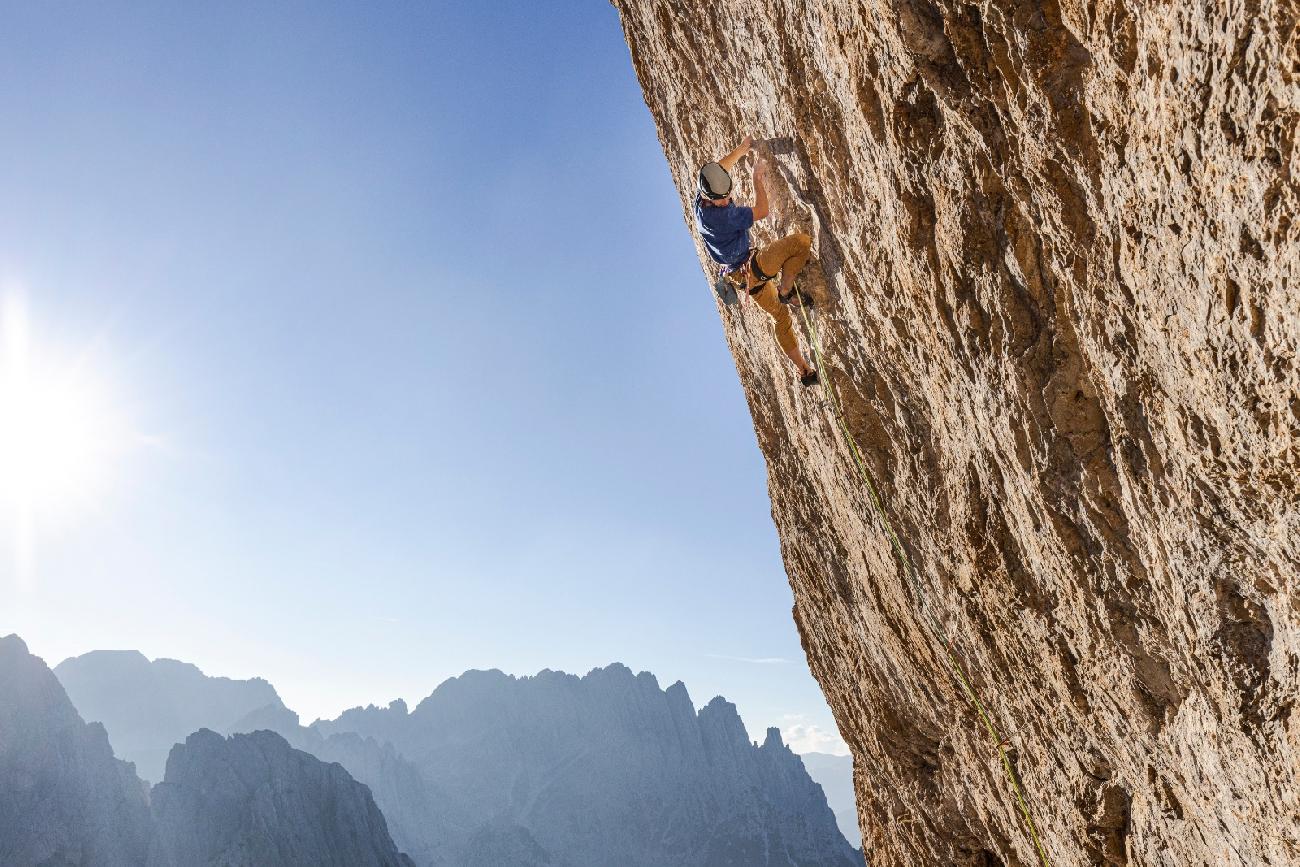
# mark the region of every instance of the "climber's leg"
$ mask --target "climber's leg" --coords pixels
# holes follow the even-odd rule
[[[753,297],[772,319],[777,341],[783,351],[797,367],[802,378],[813,370],[801,353],[789,309],[780,303],[774,281],[768,281]],[[764,273],[774,273],[769,270]]]
[[[808,260],[811,248],[812,237],[805,233],[794,233],[762,248],[757,255],[757,262],[764,274],[776,274],[780,271],[781,281],[779,295],[784,296],[788,294],[798,275]]]

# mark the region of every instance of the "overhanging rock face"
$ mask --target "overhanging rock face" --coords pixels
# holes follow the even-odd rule
[[[1258,0],[1235,3],[1011,3],[614,0],[688,220],[696,169],[752,133],[772,162],[773,212],[756,241],[801,229],[816,239],[806,280],[829,298],[817,317],[827,374],[918,578],[911,583],[893,553],[824,395],[799,388],[756,304],[719,310],[768,466],[770,492],[805,650],[854,754],[864,844],[873,865],[1300,865],[1300,721],[1294,711],[1300,674],[1300,285],[1297,168],[1300,63],[1294,5]],[[937,634],[946,634],[1009,752],[1043,846],[1039,854],[989,733],[964,695]],[[743,201],[750,172],[737,171]]]

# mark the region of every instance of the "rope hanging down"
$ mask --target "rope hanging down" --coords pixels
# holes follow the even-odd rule
[[[975,710],[999,754],[1004,773],[1012,790],[1043,867],[1051,867],[1047,854],[1039,836],[1020,783],[1008,755],[1009,743],[999,732],[954,652],[951,641],[932,611],[912,561],[896,534],[856,441],[849,429],[836,393],[824,364],[815,326],[796,290],[796,300],[818,371],[832,411],[867,490],[871,504],[912,587],[923,614],[941,645],[950,668],[962,691]]]

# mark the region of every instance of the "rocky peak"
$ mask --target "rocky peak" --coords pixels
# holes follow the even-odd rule
[[[42,660],[30,654],[24,642],[14,635],[0,638],[0,865],[83,865],[87,867],[139,867],[147,855],[151,831],[145,789],[128,764],[115,760],[103,726],[83,723],[60,684]]]
[[[616,663],[580,677],[550,670],[522,679],[497,672],[471,672],[443,683],[404,718],[373,708],[346,713],[335,721],[313,726],[333,742],[347,731],[389,743],[471,815],[495,817],[497,822],[523,831],[502,832],[495,843],[525,859],[544,856],[574,865],[712,865],[861,864],[861,858],[841,836],[819,787],[810,780],[796,757],[771,733],[763,749],[751,743],[735,706],[719,696],[696,713],[684,685],[677,683],[663,691],[654,676]]]
[[[165,658],[151,661],[137,651],[95,651],[61,662],[54,670],[78,710],[92,720],[101,721],[113,735],[114,747],[122,757],[136,764],[138,772],[149,781],[161,780],[169,748],[203,726],[228,733],[245,717],[256,712],[266,715],[287,712],[272,685],[259,678],[244,680],[207,676],[195,665]],[[132,701],[121,701],[123,695],[132,695]]]
[[[114,758],[104,725],[83,723],[54,674],[15,636],[0,638],[0,864],[16,867],[157,867],[299,865],[414,867],[408,859],[398,854],[368,790],[341,768],[292,749],[281,737],[267,731],[228,740],[205,728],[171,751],[166,781],[152,789],[152,814],[145,787],[129,765]],[[114,659],[136,667],[144,657],[115,653]],[[127,705],[140,698],[125,692],[116,699]],[[136,689],[147,680],[133,677],[127,684]]]
[[[510,677],[498,671],[470,672],[444,682],[411,711],[403,701],[355,709],[305,728],[279,703],[255,709],[234,725],[268,725],[284,738],[263,732],[229,738],[201,730],[170,751],[165,781],[153,790],[160,837],[152,867],[198,862],[215,852],[237,864],[254,863],[285,847],[321,857],[326,848],[349,851],[318,826],[330,816],[313,811],[323,798],[334,798],[346,815],[338,821],[370,846],[356,858],[389,851],[366,816],[375,803],[382,809],[393,839],[424,867],[490,864],[508,867],[548,864],[594,867],[617,863],[629,867],[718,867],[742,863],[749,867],[850,867],[862,860],[840,833],[825,799],[794,756],[771,731],[762,748],[751,743],[735,706],[719,696],[697,713],[683,683],[661,689],[655,676],[616,664],[578,676],[549,670],[532,677]],[[346,780],[326,778],[324,766],[367,785],[375,800],[354,795]],[[128,688],[115,698],[126,705],[138,700]],[[147,727],[123,737],[160,737]],[[325,765],[290,747],[342,765]],[[144,688],[150,682],[137,677],[131,687]],[[133,718],[110,712],[109,716],[125,723]]]
[[[291,747],[281,736],[267,731],[224,737],[204,728],[171,749],[165,780],[153,789],[153,812],[159,828],[149,867],[216,864],[232,867],[335,865],[339,867],[415,867],[412,861],[397,851],[384,819],[366,787],[354,781],[340,765],[326,763]]]

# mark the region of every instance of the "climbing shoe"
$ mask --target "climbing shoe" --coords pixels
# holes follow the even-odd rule
[[[813,369],[800,376],[800,384],[806,387],[814,385],[819,382],[819,377],[816,369]]]
[[[810,308],[814,306],[814,299],[810,294],[804,291],[797,285],[791,287],[790,291],[784,295],[779,295],[779,301],[783,304],[789,305],[795,302],[797,296],[799,306]]]

